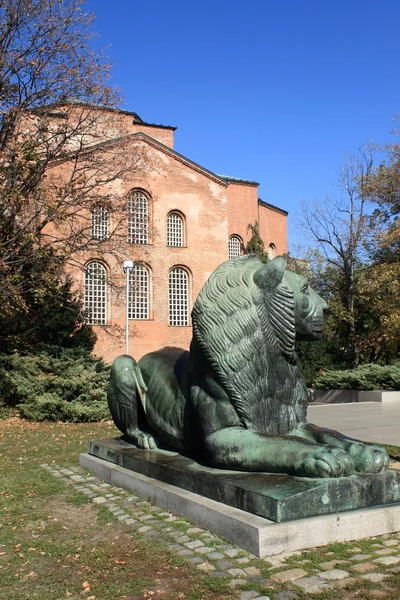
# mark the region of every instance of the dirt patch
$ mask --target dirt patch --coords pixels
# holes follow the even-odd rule
[[[67,501],[68,495],[58,495],[51,498],[48,503],[48,509],[53,516],[62,524],[72,530],[92,529],[98,526],[98,511],[91,502],[78,505],[71,501]],[[102,534],[106,540],[108,534],[107,529],[101,528],[96,533]]]

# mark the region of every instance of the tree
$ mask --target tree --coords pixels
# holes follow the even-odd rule
[[[24,262],[19,273],[20,282],[14,278],[16,284],[22,292],[24,303],[24,311],[15,306],[13,315],[8,314],[4,311],[0,311],[0,347],[2,353],[11,354],[18,351],[23,354],[50,347],[55,347],[59,349],[80,347],[89,352],[93,349],[96,339],[91,327],[85,324],[80,298],[73,289],[72,280],[61,276],[63,269],[63,264],[51,248],[45,248],[33,263]]]
[[[334,316],[334,311],[332,310],[325,315],[325,332],[324,339],[312,342],[306,341],[296,342],[296,351],[303,376],[308,385],[312,386],[315,378],[320,372],[329,369],[347,368],[351,363],[352,358],[343,344],[343,336],[338,332],[337,321]],[[328,266],[317,248],[308,248],[302,258],[296,258],[288,254],[286,257],[288,269],[306,277],[311,287],[332,304],[334,283],[331,279],[332,269]]]
[[[387,263],[377,263],[371,265],[361,273],[359,288],[359,295],[357,308],[359,333],[358,338],[359,353],[363,362],[378,362],[382,364],[387,364],[398,358],[400,349],[400,261],[391,261]]]
[[[244,251],[245,254],[252,254],[258,256],[263,263],[268,262],[269,259],[268,254],[265,250],[265,245],[260,235],[259,228],[259,223],[257,220],[254,225],[250,224],[248,226],[248,230],[252,231],[252,236],[248,242]]]
[[[375,262],[388,264],[400,261],[400,145],[400,141],[395,141],[387,144],[380,149],[386,156],[385,160],[374,170],[369,178],[366,190],[368,197],[376,206],[372,218],[373,223],[378,232],[376,243],[373,249],[373,255]],[[392,133],[399,138],[400,132],[398,126]],[[394,120],[399,121],[399,116]]]
[[[303,203],[299,225],[302,232],[311,243],[317,246],[327,268],[324,279],[324,284],[330,300],[330,309],[336,322],[335,329],[342,339],[346,339],[352,355],[352,363],[355,367],[360,360],[358,342],[356,298],[358,294],[359,278],[364,267],[367,256],[367,249],[372,233],[366,207],[369,197],[366,189],[373,169],[373,149],[367,146],[361,148],[358,154],[348,157],[339,174],[339,186],[343,195],[338,199],[327,198],[323,204]]]
[[[92,30],[93,16],[82,11],[83,0],[4,0],[0,6],[0,300],[3,314],[13,314],[17,310],[26,311],[29,304],[29,295],[35,294],[44,283],[42,276],[35,279],[34,270],[25,268],[42,260],[43,255],[51,256],[62,262],[79,261],[80,252],[94,247],[102,253],[105,240],[93,239],[90,228],[92,208],[100,204],[115,215],[113,229],[109,231],[107,251],[116,250],[119,219],[125,200],[111,189],[111,184],[125,174],[145,169],[145,152],[139,142],[133,151],[129,135],[113,142],[116,135],[115,107],[120,101],[119,92],[109,87],[110,67],[102,53],[94,51],[90,45],[96,33]],[[30,270],[30,277],[22,276]]]

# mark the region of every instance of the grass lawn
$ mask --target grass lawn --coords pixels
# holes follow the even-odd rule
[[[0,598],[6,600],[25,600],[33,598],[40,600],[82,599],[91,600],[140,600],[160,598],[167,600],[236,600],[245,589],[254,590],[258,585],[245,583],[235,590],[229,587],[226,579],[214,579],[201,572],[163,544],[147,539],[112,515],[109,510],[88,501],[84,495],[42,467],[43,463],[73,467],[78,466],[78,453],[86,451],[88,439],[112,437],[119,434],[111,423],[82,424],[33,423],[14,417],[0,423]],[[320,573],[325,561],[338,561],[336,568],[344,568],[351,576],[344,588],[333,582],[334,588],[309,596],[289,583],[266,590],[259,584],[260,593],[276,600],[280,592],[293,588],[299,600],[311,597],[315,600],[400,600],[400,569],[387,570],[385,565],[373,566],[375,573],[387,573],[385,581],[371,582],[361,578],[353,555],[359,553],[370,556],[365,562],[387,552],[400,556],[400,544],[394,540],[395,548],[382,538],[327,546],[287,558],[285,564],[271,568],[268,562],[253,558],[263,577],[269,578],[282,570],[300,568],[310,576]],[[400,458],[400,448],[391,447],[391,456]],[[158,587],[163,588],[160,596],[153,591]]]
[[[118,599],[133,600],[152,597],[145,592],[161,581],[165,591],[161,597],[165,600],[221,600],[236,597],[226,585],[210,578],[155,542],[141,538],[103,509],[97,507],[41,467],[42,463],[57,463],[64,466],[77,466],[79,453],[86,450],[88,440],[92,438],[100,439],[118,434],[112,423],[81,424],[33,423],[13,418],[0,422],[0,598],[7,600],[23,600],[34,598],[41,600],[75,599],[98,600]]]

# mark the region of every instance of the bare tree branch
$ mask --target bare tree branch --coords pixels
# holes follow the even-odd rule
[[[310,242],[312,247],[317,247],[328,265],[330,265],[340,273],[345,283],[343,302],[348,325],[349,341],[353,343],[357,362],[357,355],[355,321],[355,299],[357,292],[357,275],[365,266],[367,259],[367,253],[366,248],[370,233],[370,225],[366,211],[366,203],[368,199],[367,189],[368,183],[373,171],[374,148],[370,146],[362,146],[357,154],[345,156],[344,164],[340,170],[338,184],[342,194],[337,200],[327,197],[323,203],[302,202],[300,216],[297,221],[297,225],[304,237]]]

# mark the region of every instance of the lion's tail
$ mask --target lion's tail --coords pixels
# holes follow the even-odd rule
[[[138,405],[140,401],[136,375],[137,365],[136,361],[130,356],[123,355],[116,358],[112,365],[110,378],[107,395],[108,405],[114,422],[117,428],[124,434],[129,434],[129,432],[136,430],[138,426]]]

